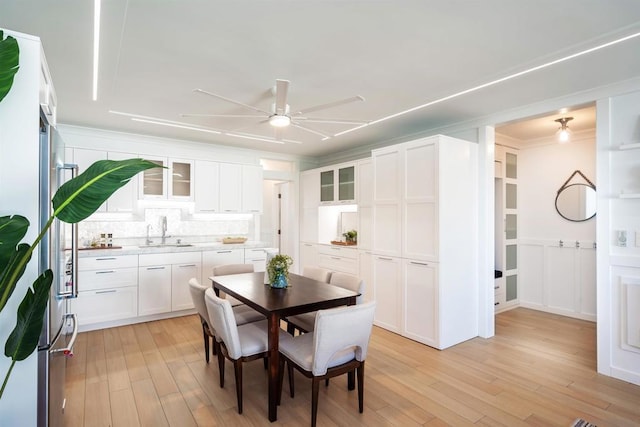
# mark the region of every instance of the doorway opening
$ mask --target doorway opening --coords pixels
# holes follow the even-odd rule
[[[596,322],[596,216],[569,220],[561,214],[556,205],[559,192],[571,177],[582,176],[595,187],[596,149],[596,129],[595,104],[590,104],[568,109],[560,113],[546,114],[496,126],[495,130],[496,154],[494,187],[495,191],[495,313],[518,307],[523,307]],[[571,131],[570,140],[560,144],[557,133],[561,126],[557,119],[572,117],[568,124]]]

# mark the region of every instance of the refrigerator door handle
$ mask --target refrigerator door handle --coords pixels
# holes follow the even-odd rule
[[[71,224],[71,259],[70,280],[67,280],[66,285],[71,287],[63,291],[59,290],[59,296],[63,298],[78,298],[78,285],[77,281],[78,277],[78,250],[79,246],[78,241],[79,241],[78,232],[78,223]],[[77,164],[65,163],[59,167],[59,170],[71,170],[71,179],[75,178],[79,172],[79,168]]]
[[[77,320],[77,316],[74,312],[73,314],[66,314],[65,319],[73,319],[73,330],[70,342],[66,345],[68,347],[50,350],[48,350],[52,353],[56,353],[61,352],[66,356],[70,356],[69,357],[73,356],[73,349],[75,342],[77,338],[79,325]]]

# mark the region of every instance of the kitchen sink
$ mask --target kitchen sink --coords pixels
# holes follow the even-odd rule
[[[150,244],[140,245],[137,247],[142,248],[156,248],[175,247],[179,247],[177,248],[184,247],[191,247],[195,245],[191,244],[187,244],[179,243],[181,244],[175,243],[168,243],[162,244],[160,243],[156,244],[152,243]]]

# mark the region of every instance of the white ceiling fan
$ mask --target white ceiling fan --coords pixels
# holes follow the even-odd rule
[[[230,118],[250,118],[261,119],[257,124],[268,123],[275,128],[275,140],[282,140],[284,127],[292,126],[327,139],[332,136],[310,127],[306,123],[325,123],[359,125],[367,124],[367,121],[311,117],[306,114],[358,101],[364,101],[363,97],[359,95],[332,102],[314,106],[295,111],[292,111],[287,101],[288,90],[290,82],[287,80],[277,79],[272,91],[275,97],[275,101],[271,107],[271,112],[260,108],[242,103],[202,89],[196,88],[194,92],[214,97],[249,109],[260,114],[181,114],[182,117],[207,117]]]

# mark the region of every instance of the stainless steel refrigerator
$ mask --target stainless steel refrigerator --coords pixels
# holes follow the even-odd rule
[[[76,315],[69,312],[71,298],[77,297],[77,225],[69,225],[56,220],[47,235],[42,241],[39,248],[39,268],[40,272],[50,268],[54,275],[48,306],[38,348],[38,426],[62,427],[65,403],[65,374],[67,358],[73,356],[73,347],[78,331],[78,325]],[[45,115],[41,115],[40,130],[40,229],[44,226],[52,212],[51,200],[57,188],[77,173],[77,166],[64,163],[64,143],[55,130],[48,125]]]

